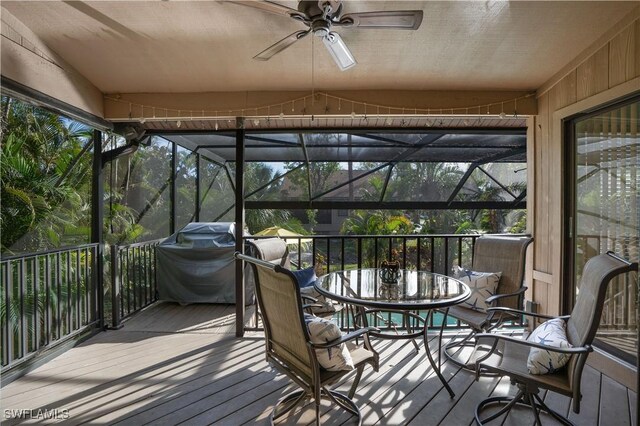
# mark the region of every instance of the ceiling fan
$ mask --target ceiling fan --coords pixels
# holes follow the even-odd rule
[[[311,33],[321,39],[339,68],[343,71],[356,65],[356,60],[338,33],[333,31],[331,27],[344,27],[348,28],[417,30],[420,26],[423,18],[423,12],[418,10],[378,11],[343,14],[343,5],[342,0],[305,0],[299,1],[297,10],[268,0],[260,1],[230,1],[233,3],[247,6],[271,13],[287,16],[303,23],[308,28],[294,32],[256,55],[254,59],[266,61]]]

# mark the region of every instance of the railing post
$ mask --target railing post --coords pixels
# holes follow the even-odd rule
[[[245,213],[244,208],[245,204],[244,195],[244,137],[245,139],[244,120],[241,116],[236,119],[237,128],[236,133],[236,170],[235,177],[236,181],[235,192],[235,225],[236,251],[244,254],[244,225]],[[236,260],[235,271],[235,292],[236,314],[236,336],[241,338],[244,334],[245,306],[245,294],[243,269],[244,263],[240,260]]]
[[[111,302],[112,316],[111,329],[117,329],[122,328],[120,313],[121,295],[121,289],[119,275],[119,252],[117,244],[113,244],[111,247]]]
[[[98,130],[94,130],[93,135],[92,193],[91,238],[91,243],[98,243],[93,253],[94,259],[92,271],[94,287],[96,294],[97,309],[95,311],[98,321],[98,326],[100,329],[104,328],[104,305],[103,301],[104,295],[104,255],[103,232],[104,199],[103,195],[104,189],[103,183],[102,150],[102,133]]]

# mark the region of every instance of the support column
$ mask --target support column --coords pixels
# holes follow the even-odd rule
[[[177,215],[176,214],[176,192],[177,194],[176,185],[176,181],[177,149],[177,144],[174,142],[172,142],[171,172],[170,199],[170,235],[174,234],[176,230]]]
[[[196,200],[195,205],[195,221],[198,222],[200,221],[201,195],[200,176],[201,178],[200,163],[200,154],[196,153],[196,192],[195,196]]]
[[[94,287],[96,294],[95,298],[97,306],[94,311],[97,315],[98,325],[100,329],[104,328],[104,252],[103,229],[103,217],[104,213],[103,196],[104,190],[102,160],[102,133],[98,130],[94,130],[93,135],[93,158],[92,169],[91,232],[91,243],[98,243],[96,251],[95,267],[92,276]]]
[[[239,116],[236,120],[236,149],[235,162],[236,166],[235,179],[236,183],[235,188],[235,213],[236,251],[244,254],[244,243],[243,239],[244,229],[244,163],[244,142],[245,136],[244,119]],[[243,269],[243,262],[240,260],[236,260],[235,275],[235,285],[236,289],[235,293],[236,309],[236,336],[241,338],[244,334],[245,303],[245,293]]]

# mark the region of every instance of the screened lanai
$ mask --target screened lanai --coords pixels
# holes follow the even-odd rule
[[[411,208],[418,209],[439,209],[524,208],[526,192],[526,173],[517,173],[526,170],[526,138],[525,129],[455,130],[367,131],[325,131],[298,133],[273,132],[267,133],[244,132],[244,160],[249,170],[252,164],[260,163],[270,172],[269,179],[247,176],[244,194],[246,208],[321,209]],[[167,134],[159,136],[199,154],[206,162],[225,167],[229,172],[217,176],[223,179],[232,179],[236,171],[237,138],[235,134],[221,133],[217,134]],[[427,183],[421,184],[418,190],[409,181],[422,179],[411,174],[417,166],[426,162],[451,169],[452,178],[448,179],[444,188],[429,187]],[[483,200],[478,197],[478,181],[490,181],[489,185],[498,189],[493,200]],[[510,188],[516,183],[521,184],[515,194]]]
[[[237,224],[236,251],[244,250],[262,229],[281,226],[298,235],[286,241],[293,269],[316,267],[319,276],[342,270],[370,268],[394,258],[407,270],[444,274],[472,263],[474,242],[483,234],[529,234],[534,240],[526,254],[524,309],[548,315],[566,315],[574,308],[583,266],[589,258],[612,250],[635,263],[638,258],[637,146],[640,81],[640,6],[630,1],[518,2],[274,1],[55,2],[7,0],[1,4],[2,175],[1,336],[3,403],[9,408],[69,409],[76,422],[178,422],[236,424],[265,420],[264,408],[273,405],[288,385],[269,372],[264,359],[261,324],[255,305],[184,306],[157,300],[156,247],[191,222],[227,222]],[[384,353],[381,373],[365,374],[364,393],[357,398],[366,413],[364,424],[470,424],[469,414],[480,399],[512,393],[508,379],[475,378],[445,361],[443,370],[460,397],[451,401],[412,347],[377,342]],[[583,413],[574,416],[568,399],[549,392],[543,398],[578,424],[636,424],[638,408],[638,280],[630,275],[610,285],[583,385]],[[316,24],[331,25],[353,55],[354,65],[344,71],[329,48],[296,18],[329,4],[337,15],[323,14]],[[396,10],[422,19],[402,28],[355,28],[347,17]],[[465,323],[452,321],[445,332],[447,339],[465,331]],[[235,291],[240,299],[246,290],[237,261]],[[287,47],[266,61],[259,56],[275,47]],[[514,323],[504,333],[519,333],[524,323]]]

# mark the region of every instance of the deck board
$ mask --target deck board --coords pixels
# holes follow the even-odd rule
[[[278,399],[294,388],[290,380],[267,365],[265,360],[263,335],[259,332],[251,332],[241,339],[234,338],[234,306],[216,305],[179,305],[160,302],[127,321],[122,329],[101,333],[2,388],[2,409],[68,409],[70,415],[67,424],[171,425],[182,424],[194,425],[207,424],[232,425],[248,424],[267,425],[270,411]],[[473,374],[447,361],[443,363],[443,373],[457,395],[452,400],[429,365],[424,348],[417,352],[409,342],[374,340],[373,344],[380,355],[380,371],[366,369],[354,399],[360,407],[365,425],[431,424],[454,425],[472,425],[476,403],[489,396],[514,394],[515,390],[507,378],[483,377],[477,382]],[[551,392],[544,393],[544,399],[551,407],[568,416],[578,425],[607,425],[636,424],[636,393],[587,366],[583,376],[583,396],[580,415],[571,411],[571,399]],[[321,409],[322,423],[326,425],[352,425],[354,418],[324,403]],[[315,416],[310,404],[296,410],[278,424],[312,424]],[[519,408],[517,413],[506,420],[503,425],[533,425],[533,417],[528,409]],[[346,393],[354,376],[351,372],[336,387]],[[4,424],[36,423],[36,419],[25,420],[8,419]],[[545,424],[558,424],[545,417]],[[431,344],[431,352],[437,353],[436,345]]]

